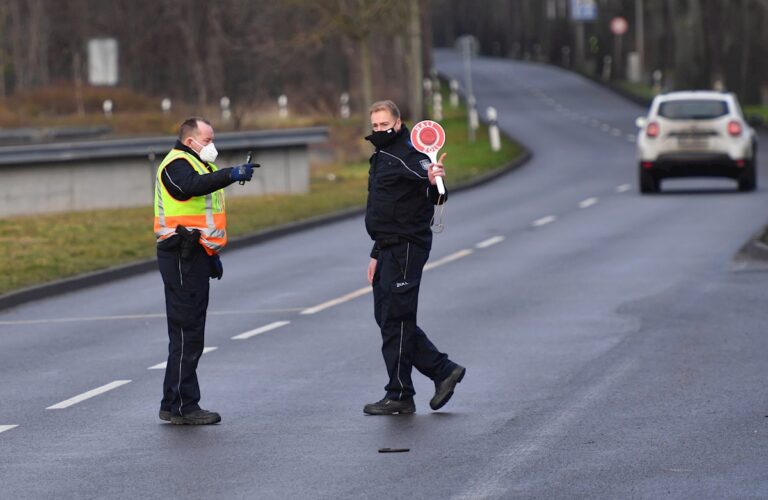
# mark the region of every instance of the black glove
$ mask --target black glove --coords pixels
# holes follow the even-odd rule
[[[222,279],[223,273],[223,265],[218,254],[210,256],[210,278],[214,278],[218,280]]]
[[[254,168],[258,168],[261,166],[259,164],[247,163],[236,167],[232,167],[230,175],[231,180],[235,181],[239,181],[243,183],[252,179],[253,173]]]

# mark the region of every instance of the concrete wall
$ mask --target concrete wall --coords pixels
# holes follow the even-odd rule
[[[153,201],[155,174],[164,152],[135,157],[89,158],[61,161],[28,161],[22,165],[8,164],[0,165],[0,218],[9,216],[106,208],[119,208],[151,205]],[[307,144],[254,149],[253,162],[263,165],[256,170],[252,181],[242,186],[236,184],[226,189],[228,197],[261,195],[269,193],[305,193],[309,191],[309,166]],[[245,162],[247,149],[231,148],[220,152],[216,164],[220,167],[234,166]]]

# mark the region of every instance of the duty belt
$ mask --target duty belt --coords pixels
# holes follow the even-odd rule
[[[376,244],[379,249],[381,249],[389,247],[394,246],[404,241],[401,237],[397,236],[394,236],[386,238],[376,240]]]

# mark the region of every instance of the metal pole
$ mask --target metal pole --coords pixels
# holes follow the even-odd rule
[[[468,36],[463,39],[465,80],[465,85],[467,94],[468,118],[468,136],[469,142],[474,143],[476,137],[475,132],[478,127],[478,119],[476,107],[476,102],[473,90],[471,63],[473,44],[472,38]]]
[[[576,47],[575,64],[577,70],[583,70],[586,57],[585,56],[585,23],[582,21],[577,21],[575,26],[576,30]]]
[[[467,92],[467,96],[474,96],[473,89],[471,63],[472,53],[471,55],[472,47],[472,40],[468,37],[464,39],[463,47],[464,49],[464,60],[465,80],[465,84]]]
[[[639,75],[644,81],[645,63],[644,49],[645,45],[644,38],[644,0],[635,0],[635,28],[636,50],[639,61]]]

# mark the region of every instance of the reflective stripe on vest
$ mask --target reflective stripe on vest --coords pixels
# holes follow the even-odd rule
[[[158,243],[174,234],[177,226],[182,225],[189,229],[196,229],[200,231],[200,242],[208,254],[212,255],[218,252],[227,244],[225,202],[223,189],[204,196],[195,196],[183,202],[172,197],[164,185],[161,178],[164,168],[173,161],[179,159],[185,160],[200,176],[209,173],[208,169],[199,160],[189,153],[174,148],[166,156],[158,167],[156,178],[154,214],[154,230]],[[209,163],[213,172],[218,170],[214,164]]]

